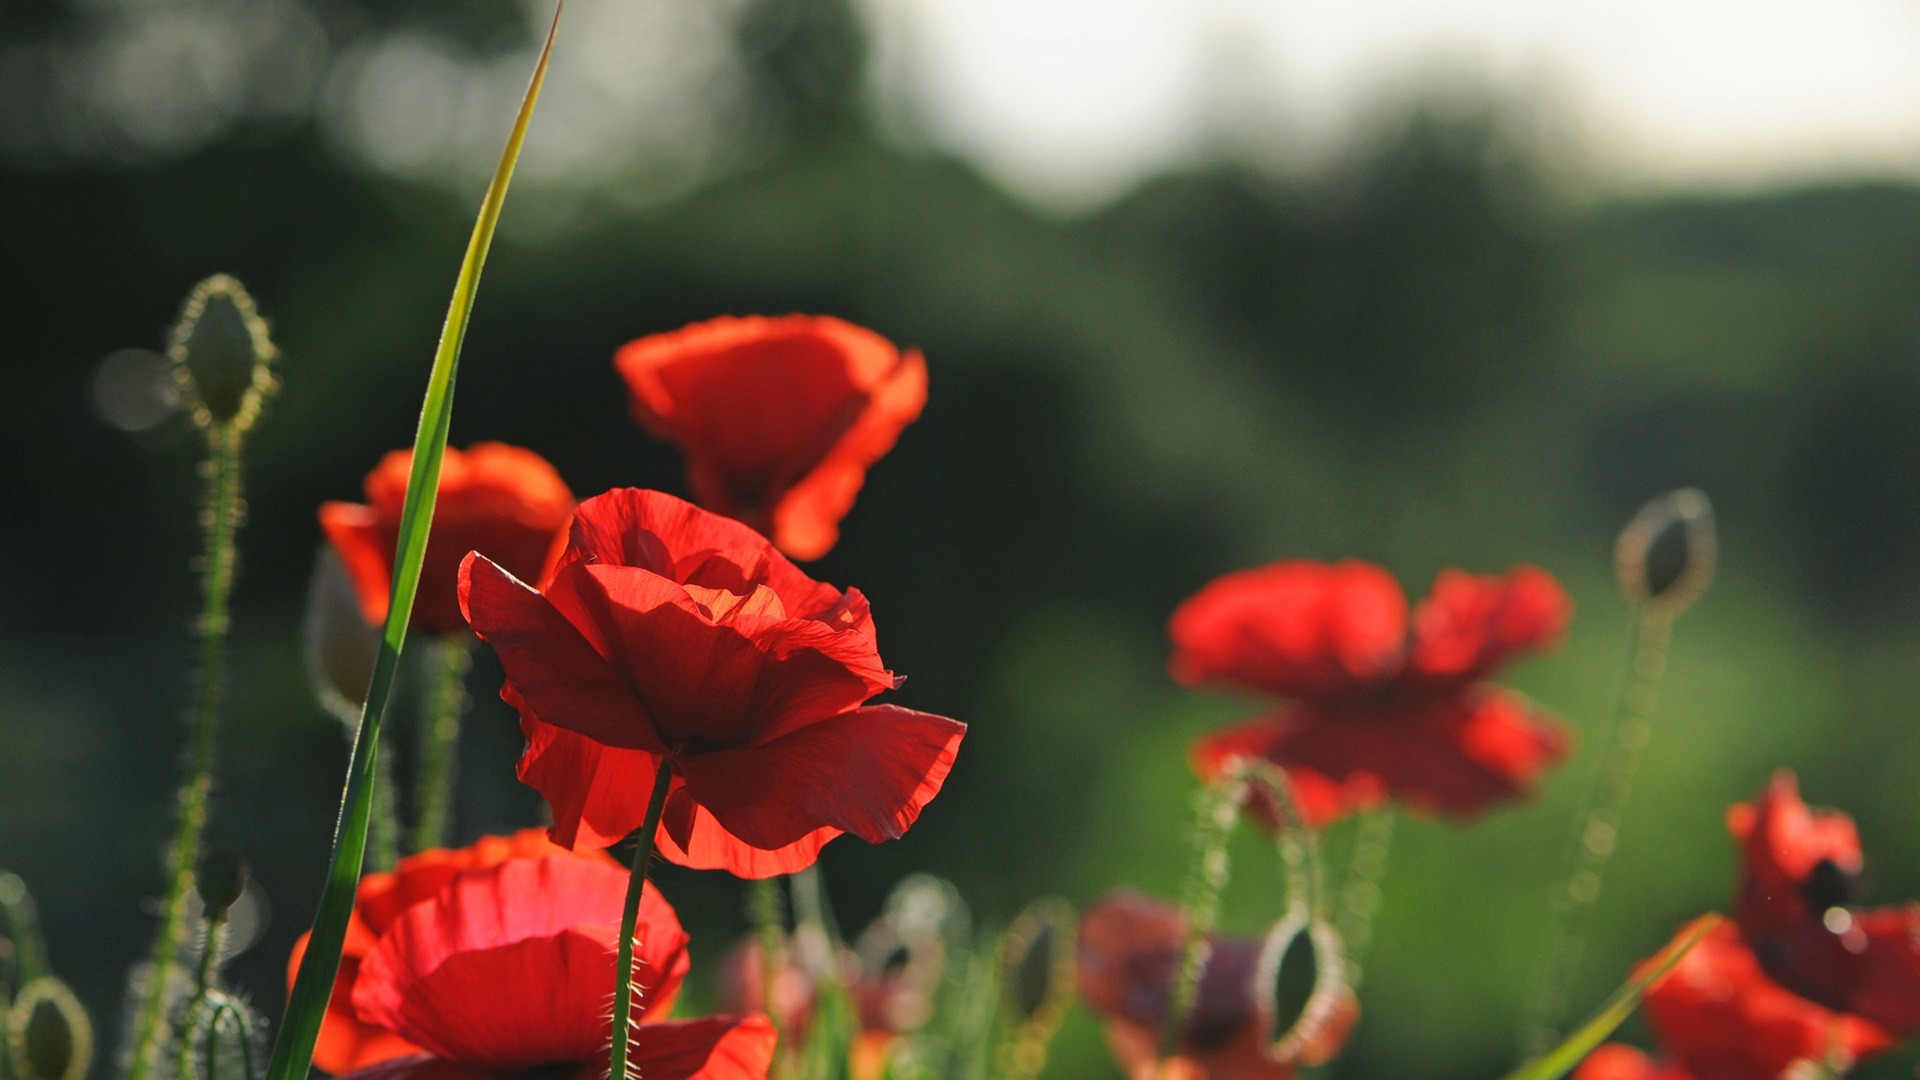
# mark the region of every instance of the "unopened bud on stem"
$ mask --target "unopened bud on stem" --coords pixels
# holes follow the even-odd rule
[[[92,1026],[84,1010],[65,984],[49,975],[25,985],[5,1017],[9,1059],[19,1080],[83,1080],[92,1058]]]
[[[1707,496],[1697,488],[1684,488],[1661,496],[1644,505],[1621,532],[1615,549],[1616,575],[1623,594],[1632,605],[1643,606],[1670,619],[1682,614],[1705,592],[1714,575],[1718,552],[1713,511]]]
[[[196,422],[205,428],[231,425],[241,431],[248,430],[257,418],[260,406],[278,387],[272,368],[279,355],[249,294],[237,279],[220,273],[199,283],[189,294],[171,335],[167,356],[174,365],[183,400],[191,407]]]

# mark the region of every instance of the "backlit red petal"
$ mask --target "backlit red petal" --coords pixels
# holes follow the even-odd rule
[[[1742,847],[1742,876],[1736,912],[1744,933],[1758,941],[1820,920],[1824,912],[1816,909],[1802,890],[1821,862],[1830,862],[1843,876],[1858,876],[1864,867],[1859,838],[1852,820],[1841,812],[1812,810],[1800,799],[1794,774],[1784,769],[1773,776],[1758,802],[1734,807],[1728,814],[1729,827]]]
[[[643,1080],[765,1080],[771,1064],[777,1037],[770,1020],[759,1014],[708,1017],[694,1020],[645,1024],[636,1030],[630,1048],[632,1066]]]
[[[1351,560],[1336,564],[1288,561],[1226,575],[1212,582],[1174,611],[1168,628],[1175,649],[1169,665],[1175,678],[1186,684],[1217,684],[1287,696],[1315,696],[1341,693],[1396,672],[1401,664],[1406,632],[1406,600],[1395,580],[1377,567]]]
[[[663,748],[651,718],[626,679],[554,604],[477,552],[463,564],[460,577],[460,597],[463,609],[476,634],[494,648],[516,697],[543,716],[563,717],[564,725],[608,745],[660,752]]]
[[[1622,1044],[1606,1044],[1596,1049],[1586,1057],[1572,1074],[1572,1080],[1696,1080],[1683,1070],[1657,1063],[1642,1051]]]
[[[778,849],[795,843],[826,826],[877,842],[902,836],[944,783],[966,729],[964,724],[944,717],[885,705],[860,708],[798,729],[750,748],[687,756],[682,762],[688,791],[732,835],[759,849]]]
[[[1415,609],[1410,660],[1412,668],[1423,676],[1466,681],[1484,676],[1516,654],[1548,648],[1557,641],[1571,615],[1571,602],[1554,577],[1535,567],[1519,566],[1502,575],[1473,575],[1455,569],[1440,573],[1429,596]]]
[[[539,791],[550,807],[553,823],[548,833],[555,844],[572,849],[610,847],[643,825],[649,796],[661,758],[645,751],[613,748],[567,729],[545,723],[505,689],[502,697],[521,710],[521,729],[528,742],[517,766],[518,779]]]
[[[815,559],[825,554],[838,541],[839,523],[851,509],[869,468],[892,449],[902,430],[919,416],[927,397],[927,368],[919,352],[910,350],[871,391],[860,417],[835,443],[826,456],[773,503],[771,518],[774,539],[782,550],[799,559]]]

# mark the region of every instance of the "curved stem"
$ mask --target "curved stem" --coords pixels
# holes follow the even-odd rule
[[[168,856],[169,888],[153,953],[151,979],[137,1014],[127,1080],[144,1080],[157,1065],[165,1017],[168,985],[172,981],[188,913],[188,898],[194,884],[194,865],[207,818],[212,781],[212,764],[234,564],[234,537],[240,522],[241,430],[230,423],[209,428],[208,495],[202,514],[205,537],[202,566],[203,609],[197,626],[201,637],[198,687],[187,778],[179,793],[180,819]]]
[[[609,1076],[614,1080],[627,1080],[634,1075],[628,1063],[629,1042],[635,1022],[633,1004],[634,937],[639,907],[645,885],[647,865],[654,851],[655,839],[673,775],[672,764],[663,760],[657,770],[655,782],[630,867],[630,876],[623,906],[620,941],[618,948]]]
[[[1236,775],[1226,781],[1204,790],[1196,800],[1196,824],[1193,836],[1194,860],[1183,888],[1182,911],[1186,921],[1187,933],[1159,1048],[1159,1058],[1163,1063],[1176,1052],[1207,963],[1207,936],[1215,925],[1220,897],[1229,879],[1230,865],[1226,845],[1247,789],[1245,780]]]
[[[414,852],[447,845],[456,748],[462,719],[468,700],[464,684],[471,665],[471,636],[464,633],[445,636],[438,644],[438,655],[429,692],[426,721],[421,732],[421,761],[416,792],[416,815],[412,839]]]
[[[1595,777],[1571,841],[1568,874],[1555,891],[1546,944],[1531,1007],[1521,1033],[1521,1059],[1532,1059],[1556,1043],[1569,987],[1583,951],[1588,913],[1599,895],[1604,874],[1617,846],[1618,833],[1632,792],[1632,782],[1652,732],[1651,723],[1671,639],[1672,614],[1662,606],[1649,604],[1641,607],[1637,614],[1624,689],[1610,724],[1605,759]]]
[[[1392,810],[1384,807],[1359,814],[1351,841],[1334,925],[1345,945],[1348,987],[1357,992],[1361,979],[1362,965],[1371,936],[1373,921],[1381,899],[1380,883],[1388,864],[1395,821]]]

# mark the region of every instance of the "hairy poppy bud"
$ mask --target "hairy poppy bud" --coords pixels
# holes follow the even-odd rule
[[[199,283],[188,296],[171,335],[168,356],[173,363],[184,401],[191,405],[196,422],[203,426],[233,425],[243,431],[251,427],[265,398],[278,387],[271,366],[279,356],[249,294],[236,278],[219,273]]]
[[[18,1080],[79,1080],[86,1075],[92,1056],[92,1026],[84,1010],[64,983],[50,976],[39,978],[25,986],[7,1013],[5,1023],[9,1057]]]
[[[213,850],[202,856],[196,871],[195,884],[209,920],[222,918],[244,892],[251,871],[246,860],[234,853],[223,850]]]
[[[356,724],[381,644],[381,632],[364,621],[355,588],[339,556],[328,546],[318,552],[308,590],[304,629],[306,666],[315,694],[325,708],[344,724]]]
[[[1713,578],[1718,551],[1712,508],[1706,494],[1695,488],[1684,488],[1661,496],[1645,504],[1622,530],[1615,548],[1616,575],[1624,596],[1631,604],[1650,606],[1670,619],[1684,612],[1703,594]]]
[[[999,956],[1004,1008],[1016,1025],[1048,1020],[1043,1014],[1060,1010],[1073,986],[1075,913],[1063,900],[1048,898],[1037,901],[1020,914],[1009,927],[1003,939]]]

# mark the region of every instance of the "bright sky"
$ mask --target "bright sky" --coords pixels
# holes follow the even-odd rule
[[[862,0],[876,28],[882,84],[946,141],[1022,191],[1069,204],[1095,200],[1222,137],[1255,144],[1282,159],[1312,161],[1394,101],[1435,81],[1476,84],[1531,104],[1604,176],[1626,184],[1747,184],[1812,175],[1862,171],[1920,176],[1920,0],[923,0]]]

